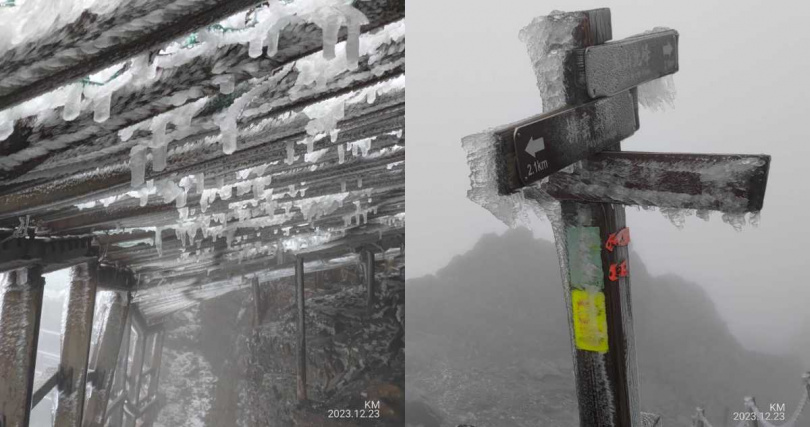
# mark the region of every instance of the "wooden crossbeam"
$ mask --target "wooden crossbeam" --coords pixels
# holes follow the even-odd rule
[[[42,275],[42,268],[38,266],[29,266],[0,273],[0,338],[0,411],[7,427],[19,427],[28,426],[33,393],[35,366],[42,305],[44,282]]]
[[[59,371],[55,370],[41,386],[33,393],[31,407],[32,409],[36,407],[57,385],[60,378]]]
[[[558,199],[586,202],[613,203],[683,209],[710,210],[731,213],[756,212],[762,210],[770,163],[770,155],[739,155],[626,152],[602,152],[589,158],[583,168],[576,169],[570,173],[559,173],[552,175],[543,189]]]
[[[10,107],[141,53],[160,46],[196,29],[213,23],[256,4],[256,0],[178,0],[170,1],[155,0],[147,2],[121,2],[115,10],[107,14],[99,15],[86,11],[73,23],[15,48],[4,55],[0,73],[0,110]]]
[[[41,219],[43,227],[52,233],[81,234],[91,231],[114,230],[122,227],[131,228],[176,224],[178,217],[176,203],[165,203],[158,197],[153,198],[147,206],[141,207],[137,199],[123,200],[106,208],[100,206],[89,210],[80,210],[72,206],[63,208],[56,218],[45,216]],[[338,169],[338,165],[322,165],[319,169],[320,173],[306,174],[307,184],[306,196],[295,200],[311,198],[324,195],[341,193],[341,182],[345,181],[349,191],[357,191],[356,184],[358,177],[363,177],[363,187],[375,189],[379,187],[385,188],[394,185],[404,185],[402,168],[389,171],[386,165],[399,161],[404,161],[404,150],[392,154],[373,159],[359,159],[344,163],[345,169]],[[205,215],[230,212],[230,207],[233,203],[257,199],[253,192],[241,196],[233,195],[229,200],[222,200],[218,195],[216,200],[208,206]],[[285,193],[291,184],[300,186],[302,175],[286,179],[274,179],[272,184],[264,188],[279,193]],[[198,191],[188,193],[186,206],[194,208],[200,205],[200,196]],[[391,147],[393,141],[387,141],[382,137],[381,145]],[[341,172],[341,180],[335,180],[335,173]],[[277,208],[278,214],[285,211],[281,208]],[[233,185],[236,181],[230,181],[225,185]],[[294,199],[285,199],[278,202],[287,202]]]
[[[209,261],[222,261],[238,255],[239,251],[249,248],[256,244],[273,244],[284,238],[283,233],[275,234],[276,228],[266,227],[259,232],[250,228],[241,229],[235,233],[235,238],[241,238],[240,243],[234,243],[231,248],[227,247],[226,239],[220,238],[215,242],[209,238],[200,244],[200,258],[189,257],[186,261],[179,258],[183,252],[194,252],[198,250],[196,244],[188,244],[186,250],[174,235],[166,236],[164,251],[162,256],[158,256],[155,248],[150,245],[140,245],[133,247],[107,251],[107,261],[124,263],[141,277],[141,286],[148,286],[149,281],[186,276],[191,273],[207,272],[212,266],[205,263]],[[313,248],[302,249],[300,253],[315,251],[322,255],[344,251],[344,246],[351,241],[365,242],[371,239],[379,239],[377,232],[381,231],[386,234],[386,226],[375,225],[374,221],[377,216],[388,216],[402,212],[404,208],[404,189],[396,193],[379,196],[380,201],[377,213],[368,215],[370,223],[363,228],[354,227],[343,237],[338,238],[333,242],[325,242]],[[316,223],[324,229],[342,227],[344,223],[342,216],[353,212],[344,210],[334,213],[326,220]],[[304,218],[285,224],[294,227],[309,225]],[[132,238],[151,238],[155,233],[148,232]],[[243,258],[242,266],[253,261],[250,257]]]
[[[45,272],[59,269],[65,266],[97,258],[97,248],[92,245],[92,238],[88,237],[81,238],[41,239],[14,238],[0,243],[0,272],[22,267],[28,265],[39,264],[44,266]]]
[[[96,297],[97,279],[97,263],[91,262],[77,265],[71,269],[71,280],[67,303],[65,325],[62,341],[60,364],[59,370],[64,374],[60,385],[55,413],[55,425],[59,427],[81,427],[85,401],[86,379]]]
[[[102,175],[95,175],[83,180],[77,180],[72,177],[62,179],[28,188],[21,192],[0,196],[0,219],[11,219],[27,213],[35,214],[43,210],[70,206],[89,199],[109,197],[129,191],[131,176],[129,169],[121,168]],[[224,155],[220,149],[209,150],[202,159],[197,159],[191,163],[179,158],[175,161],[169,160],[165,171],[147,174],[147,179],[159,180],[177,175],[188,175],[203,172],[213,177],[231,172],[238,166],[239,169],[253,167],[272,161],[286,159],[286,141],[298,142],[307,136],[304,122],[293,134],[284,135],[284,139],[275,144],[267,144],[267,136],[256,137],[248,146],[230,155]],[[376,103],[370,106],[358,106],[356,111],[347,111],[346,116],[338,125],[341,130],[338,142],[352,141],[379,135],[386,132],[395,131],[404,127],[404,93],[400,92],[391,96],[391,103]],[[331,168],[338,173],[342,173],[342,168]]]

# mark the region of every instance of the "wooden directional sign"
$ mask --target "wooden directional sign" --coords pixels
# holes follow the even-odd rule
[[[540,180],[576,162],[613,146],[622,140],[632,135],[639,127],[635,91],[626,91],[610,97],[601,99],[573,108],[543,116],[538,120],[516,127],[514,133],[515,150],[519,176],[524,185]]]
[[[593,98],[609,96],[658,78],[678,72],[678,32],[674,30],[664,30],[631,37],[624,40],[578,49],[573,52],[578,68],[577,79],[580,86],[584,85],[589,96]]]

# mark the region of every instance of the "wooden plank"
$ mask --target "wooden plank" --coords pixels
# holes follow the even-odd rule
[[[770,155],[739,155],[626,152],[603,152],[589,158],[583,168],[575,170],[571,173],[558,173],[553,175],[544,189],[557,199],[689,209],[722,211],[728,213],[756,212],[762,210],[770,163]]]
[[[13,49],[2,56],[0,73],[0,110],[8,108],[141,53],[159,47],[196,29],[213,23],[256,4],[256,0],[177,0],[171,1],[154,0],[146,2],[120,2],[116,9],[107,14],[101,15],[86,11],[75,21],[59,31],[55,31]]]
[[[295,263],[296,295],[298,316],[297,318],[297,398],[299,402],[307,402],[307,374],[306,370],[307,366],[306,343],[305,304],[304,269],[304,257],[298,256]]]
[[[71,268],[71,280],[67,303],[67,312],[63,314],[66,318],[62,341],[60,364],[60,369],[64,376],[59,389],[54,422],[55,427],[81,427],[85,399],[86,379],[96,297],[97,279],[97,263],[84,263]]]
[[[0,273],[0,331],[0,413],[5,419],[5,427],[28,427],[34,384],[34,378],[44,283],[41,266],[32,266]]]
[[[83,427],[103,427],[107,404],[111,396],[114,378],[124,338],[128,339],[127,328],[129,328],[127,321],[129,310],[129,296],[116,293],[112,295],[109,310],[103,323],[103,329],[95,351],[95,362],[92,367],[97,374],[101,376],[100,387],[91,386],[83,421]]]
[[[525,185],[541,180],[570,165],[617,144],[622,140],[634,134],[639,127],[637,114],[638,102],[634,91],[625,91],[607,98],[603,98],[581,105],[545,114],[527,123],[518,125],[514,130],[514,139],[518,174],[521,182]]]
[[[576,63],[583,65],[579,68],[581,83],[586,87],[588,95],[593,98],[610,96],[664,76],[678,72],[678,32],[674,30],[662,30],[630,37],[623,40],[597,45],[575,50],[574,55],[578,57]]]

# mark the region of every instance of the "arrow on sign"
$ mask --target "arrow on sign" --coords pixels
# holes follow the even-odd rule
[[[535,139],[532,137],[524,150],[531,156],[536,158],[536,153],[545,149],[544,138]]]

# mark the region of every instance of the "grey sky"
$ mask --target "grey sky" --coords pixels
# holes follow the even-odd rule
[[[484,232],[502,232],[507,228],[488,212],[466,199],[469,172],[459,140],[464,136],[539,113],[541,105],[526,50],[516,34],[534,17],[555,10],[579,10],[610,6],[615,40],[661,25],[680,31],[680,71],[674,76],[678,92],[675,109],[660,113],[641,111],[641,130],[622,145],[627,150],[735,153],[765,153],[773,156],[761,226],[737,233],[715,214],[709,224],[692,216],[680,231],[659,213],[628,210],[628,224],[633,232],[633,245],[653,274],[676,273],[705,287],[734,332],[747,347],[774,352],[787,348],[800,323],[810,321],[806,240],[810,187],[808,183],[810,94],[805,75],[810,71],[810,35],[802,23],[810,21],[810,4],[805,2],[692,0],[682,1],[541,1],[477,2],[446,0],[438,2],[412,1],[408,3],[407,161],[408,278],[432,273],[472,246]],[[550,225],[537,224],[537,236],[551,239]]]

